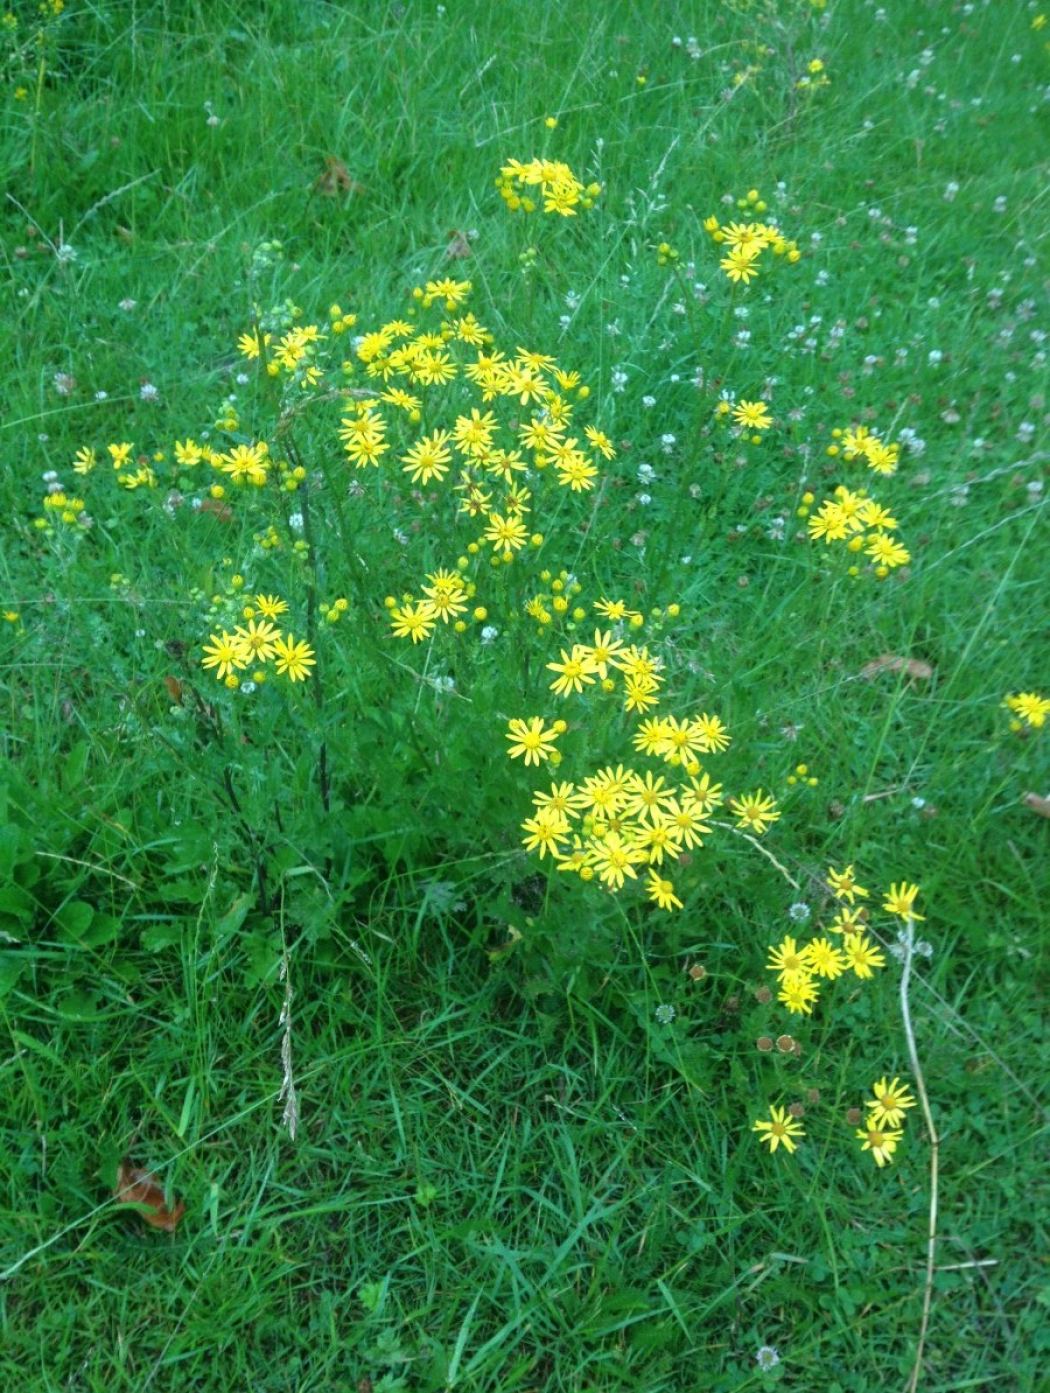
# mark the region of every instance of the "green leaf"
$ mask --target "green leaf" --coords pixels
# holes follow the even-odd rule
[[[90,927],[95,912],[93,906],[82,900],[71,900],[61,907],[55,916],[54,922],[58,930],[59,939],[68,942],[81,942]]]

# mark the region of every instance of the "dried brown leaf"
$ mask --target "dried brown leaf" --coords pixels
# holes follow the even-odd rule
[[[225,523],[232,521],[233,514],[230,508],[221,500],[206,498],[200,503],[200,511],[214,516],[219,521]]]
[[[446,251],[446,257],[450,259],[465,259],[471,257],[473,253],[467,234],[459,230],[453,230],[449,235],[449,241]]]
[[[183,695],[183,687],[181,681],[173,676],[169,675],[164,678],[164,683],[168,693],[172,701],[177,704],[181,704]]]
[[[164,1191],[151,1172],[137,1167],[126,1156],[119,1165],[114,1197],[121,1203],[137,1206],[143,1220],[148,1226],[172,1233],[178,1225],[185,1212],[185,1204],[179,1200],[170,1209],[166,1202]]]
[[[345,164],[334,156],[326,156],[324,162],[325,168],[314,184],[315,191],[332,198],[339,193],[361,194],[365,192],[364,186],[353,179]]]
[[[1026,792],[1022,798],[1023,804],[1041,817],[1050,818],[1050,796],[1041,796],[1031,792]]]
[[[884,672],[905,672],[909,678],[927,680],[933,676],[933,669],[930,664],[922,660],[890,654],[883,654],[869,662],[862,668],[859,675],[868,681]]]

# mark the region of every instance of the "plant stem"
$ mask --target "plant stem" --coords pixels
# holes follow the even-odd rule
[[[914,950],[914,920],[909,916],[905,921],[904,957],[900,988],[900,1007],[910,1063],[931,1145],[930,1168],[930,1192],[927,1239],[927,1256],[921,1320],[915,1359],[908,1385],[908,1393],[915,1393],[920,1378],[931,1309],[937,1233],[939,1169],[939,1138],[932,1115],[924,1076],[917,1050],[914,1029],[910,1013],[909,990]]]

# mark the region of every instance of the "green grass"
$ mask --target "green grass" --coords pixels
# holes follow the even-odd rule
[[[911,1004],[941,1145],[940,1242],[921,1388],[1035,1390],[1045,1382],[1046,1228],[1039,1202],[1045,1062],[1038,985],[1047,920],[1046,824],[1020,798],[1046,791],[1046,732],[1011,733],[1003,694],[1045,689],[1045,465],[1046,181],[1038,163],[1049,59],[1026,6],[862,4],[547,4],[71,3],[38,49],[11,60],[0,108],[6,368],[2,379],[0,607],[20,616],[0,625],[0,1039],[0,1368],[24,1389],[611,1390],[904,1389],[920,1332],[930,1152],[916,1111],[893,1166],[877,1171],[844,1119],[882,1074],[909,1074],[892,963],[870,983],[837,983],[808,1019],[755,997],[795,899],[820,910],[824,867],[853,860],[865,885],[919,881],[933,960],[919,960]],[[731,790],[773,788],[785,813],[763,842],[801,889],[741,840],[723,832],[674,875],[686,908],[677,916],[552,875],[518,849],[529,784],[502,752],[506,717],[555,710],[535,633],[506,610],[514,581],[481,576],[502,639],[433,658],[467,702],[419,681],[425,653],[389,640],[382,602],[454,558],[468,537],[404,502],[346,498],[330,409],[300,431],[310,511],[323,600],[345,592],[351,610],[319,643],[325,700],[271,683],[249,704],[199,671],[210,598],[238,571],[304,606],[311,570],[253,548],[259,518],[163,511],[172,442],[207,428],[235,390],[246,435],[271,438],[267,385],[233,381],[253,306],[293,301],[312,323],[336,300],[367,328],[404,312],[412,285],[440,274],[470,276],[473,310],[502,343],[554,353],[593,387],[587,414],[622,445],[594,509],[572,498],[544,520],[544,563],[640,607],[683,606],[665,644],[672,710],[718,710],[735,741],[714,772]],[[847,578],[839,554],[795,538],[801,494],[865,484],[898,515],[913,563],[883,583]],[[779,216],[805,255],[746,289],[730,290],[701,220],[753,186],[769,198],[780,180]],[[96,526],[84,537],[36,530],[47,469],[73,488],[73,450],[123,440],[168,453],[157,492],[118,493],[100,470],[81,482]],[[510,217],[494,189],[500,164],[544,152],[603,182],[598,207],[576,220]],[[925,440],[888,481],[825,454],[832,429],[857,420]],[[174,1235],[155,1232],[109,1198],[122,1155],[151,1167],[187,1210]],[[776,426],[762,446],[737,445],[713,415],[721,389],[754,399],[769,379]],[[769,1104],[806,1100],[806,1144],[770,1158],[749,1129]],[[294,1141],[282,1123],[282,959],[293,991],[290,1035],[300,1119]],[[611,730],[580,701],[564,746],[612,759]],[[929,662],[931,679],[860,670],[885,652]],[[360,188],[329,198],[316,186],[331,155]],[[823,58],[832,84],[807,96],[794,86],[809,57]],[[221,714],[174,705],[166,677],[194,686]],[[251,283],[252,249],[276,238],[284,256]],[[801,1056],[756,1050],[757,1036],[796,1035]],[[707,291],[657,261],[666,240]],[[332,809],[323,811],[316,764],[326,742]],[[445,260],[453,232],[472,233],[470,259]],[[763,1375],[753,1355],[768,1342],[782,1362]],[[762,67],[727,100],[734,69]],[[786,784],[800,760],[820,784]],[[638,464],[658,475],[639,504]]]

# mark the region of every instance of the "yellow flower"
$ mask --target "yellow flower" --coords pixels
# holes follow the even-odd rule
[[[732,408],[732,415],[737,424],[748,430],[764,430],[770,427],[772,423],[772,418],[765,403],[742,400]]]
[[[543,717],[535,716],[527,719],[515,718],[510,720],[505,738],[513,742],[507,752],[512,759],[523,756],[526,765],[533,764],[538,765],[555,753],[555,743],[560,733],[555,725],[546,730]]]
[[[223,631],[220,635],[211,635],[203,650],[202,666],[207,669],[214,668],[216,677],[222,680],[233,674],[235,669],[243,669],[248,665],[251,655],[241,638],[237,635]]]
[[[304,679],[310,675],[309,669],[315,665],[314,650],[304,641],[298,641],[290,634],[276,641],[274,645],[275,655],[275,664],[278,674],[287,675],[293,683]]]
[[[539,810],[534,816],[526,819],[522,824],[522,830],[527,834],[523,839],[523,843],[527,850],[537,852],[541,861],[547,853],[556,859],[561,855],[560,842],[564,841],[569,833],[569,825],[564,817],[548,806]]]
[[[808,944],[799,950],[793,937],[787,935],[778,946],[769,948],[769,960],[766,965],[767,970],[778,972],[780,982],[792,980],[801,975],[808,975],[812,966],[812,953]]]
[[[882,907],[885,911],[906,919],[921,920],[925,917],[917,913],[914,908],[914,902],[921,889],[917,884],[913,885],[902,882],[898,884],[892,884]]]
[[[854,876],[854,868],[852,862],[840,872],[830,866],[826,883],[831,888],[837,899],[846,900],[852,905],[857,895],[865,899],[870,895],[868,890],[856,883]]]
[[[1030,727],[1039,728],[1043,726],[1050,711],[1050,700],[1034,692],[1023,692],[1013,695],[1008,695],[1005,699],[1005,705]]]
[[[862,1142],[861,1151],[870,1151],[880,1168],[892,1160],[893,1154],[903,1134],[901,1131],[886,1130],[874,1115],[867,1118],[865,1127],[856,1131],[855,1136]]]
[[[776,809],[775,800],[771,797],[763,797],[761,788],[754,793],[730,800],[729,808],[737,819],[737,827],[759,835],[763,834],[772,823],[780,818],[781,814]]]
[[[877,1124],[883,1123],[892,1128],[904,1120],[905,1110],[915,1106],[916,1101],[896,1076],[889,1084],[885,1076],[873,1085],[874,1098],[866,1102],[866,1107],[869,1113],[869,1122],[873,1121]]]
[[[683,908],[682,901],[674,894],[674,887],[672,882],[662,878],[651,870],[647,880],[647,894],[660,908],[666,910],[679,909]]]
[[[873,975],[873,968],[885,966],[885,957],[876,945],[862,933],[847,933],[844,938],[843,952],[848,965],[859,979],[870,979]]]
[[[804,1137],[805,1131],[800,1122],[791,1116],[786,1109],[770,1105],[770,1118],[756,1120],[752,1126],[752,1131],[760,1134],[762,1143],[768,1143],[771,1155],[777,1150],[778,1145],[783,1145],[786,1151],[790,1153],[795,1152],[797,1144],[795,1138]]]
[[[421,600],[415,603],[407,602],[400,608],[394,608],[389,612],[394,636],[400,638],[410,637],[414,644],[430,636],[437,621],[437,617],[434,604],[429,600]]]

